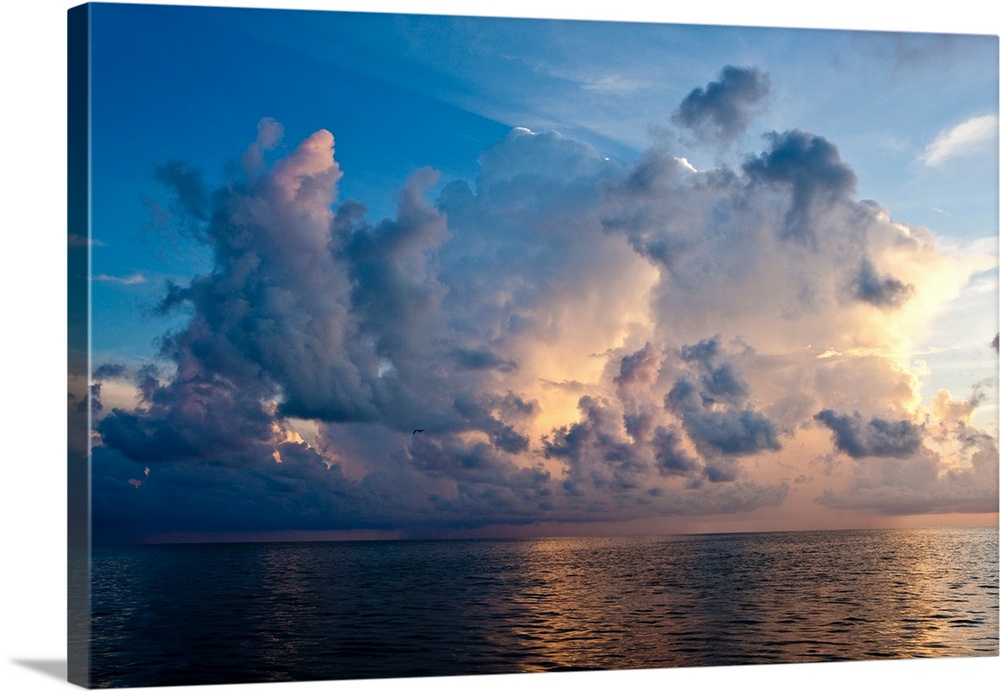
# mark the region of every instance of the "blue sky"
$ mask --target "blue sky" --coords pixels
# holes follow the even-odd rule
[[[110,539],[204,539],[262,535],[417,536],[726,530],[977,523],[996,521],[997,192],[997,38],[580,21],[99,5],[93,7],[93,280],[94,502],[97,533]]]

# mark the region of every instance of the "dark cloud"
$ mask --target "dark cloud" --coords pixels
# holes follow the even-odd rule
[[[101,388],[99,382],[95,382],[88,387],[86,394],[81,394],[68,391],[67,395],[68,411],[71,418],[87,415],[88,411],[96,415],[103,410],[103,406],[100,401],[100,392]]]
[[[607,185],[605,189],[606,200],[602,208],[601,223],[607,232],[624,235],[634,251],[669,270],[678,280],[690,266],[686,260],[711,250],[714,241],[728,235],[729,246],[739,246],[742,241],[753,239],[744,225],[731,234],[726,221],[734,215],[735,207],[743,207],[744,185],[731,170],[723,169],[695,174],[674,157],[657,148],[644,153],[628,172],[627,177],[617,185]]]
[[[486,348],[471,349],[463,348],[457,348],[452,351],[452,356],[459,366],[469,369],[495,369],[506,372],[518,369],[516,361],[502,358],[494,352]]]
[[[659,416],[656,406],[649,394],[658,381],[665,356],[662,346],[647,342],[643,348],[623,356],[618,366],[618,374],[612,379],[617,388],[617,395],[623,407],[622,418],[626,433],[635,441],[642,443],[648,441]]]
[[[592,520],[653,515],[694,515],[751,510],[760,506],[781,504],[787,492],[787,486],[765,486],[739,480],[739,466],[720,459],[707,470],[698,459],[684,451],[680,430],[659,426],[648,443],[623,436],[620,410],[611,401],[585,396],[579,400],[580,421],[557,429],[542,439],[545,458],[562,461],[567,468],[557,493],[553,492],[552,499],[557,506],[562,502],[561,515],[579,520]],[[683,486],[663,486],[660,480],[683,480]],[[725,468],[727,472],[716,472],[715,467]]]
[[[434,477],[448,478],[460,483],[459,495],[474,485],[517,492],[527,492],[515,504],[523,506],[530,503],[530,498],[550,491],[550,474],[539,466],[520,468],[497,452],[491,445],[479,442],[467,444],[453,438],[440,441],[430,437],[417,435],[409,447],[410,459],[414,466]]]
[[[115,409],[95,424],[104,444],[136,462],[151,463],[213,459],[219,461],[237,457],[257,447],[263,455],[271,455],[270,446],[263,450],[272,437],[271,416],[263,406],[260,396],[262,388],[245,388],[198,368],[195,363],[182,361],[180,374],[168,383],[161,386],[145,379],[141,405],[134,411]]]
[[[673,117],[673,121],[692,130],[703,139],[717,139],[723,142],[731,141],[743,133],[749,123],[762,109],[762,105],[770,90],[770,76],[757,67],[737,67],[729,65],[722,69],[718,81],[710,82],[705,88],[697,87],[685,97]]]
[[[689,381],[680,379],[667,397],[667,408],[681,417],[684,428],[701,452],[712,455],[725,454],[744,456],[767,450],[774,451],[782,448],[779,439],[779,428],[762,413],[751,408],[718,410],[707,409],[704,403],[693,395],[694,388]]]
[[[636,490],[647,483],[643,480],[650,465],[640,449],[618,434],[619,425],[617,416],[607,403],[586,395],[578,401],[582,419],[577,423],[554,430],[552,435],[543,439],[545,457],[563,460],[569,466],[563,485],[570,494],[588,494],[591,489],[622,491]]]
[[[97,416],[104,411],[105,407],[102,398],[102,383],[111,380],[131,380],[137,378],[136,384],[141,387],[140,378],[133,377],[127,366],[120,363],[103,363],[94,369],[91,375],[92,381],[89,388],[89,396],[90,408],[93,415]],[[85,412],[86,399],[77,401],[78,412]],[[151,370],[155,372],[155,367],[147,364],[141,371]],[[71,392],[71,402],[77,399]]]
[[[463,369],[484,372],[489,369],[488,351],[450,344],[443,304],[448,288],[437,277],[431,263],[437,248],[450,237],[444,215],[428,202],[423,193],[437,180],[437,174],[424,168],[411,178],[400,197],[396,218],[369,224],[351,207],[339,209],[336,221],[342,249],[338,254],[343,259],[350,283],[348,318],[357,326],[351,349],[362,353],[369,348],[368,385],[373,392],[374,418],[387,422],[419,416],[436,418],[438,426],[446,423],[454,396],[468,393],[476,377],[465,379],[453,368],[457,358]],[[503,367],[499,355],[495,367]],[[371,379],[372,370],[379,374]]]
[[[833,431],[836,448],[854,458],[891,456],[901,458],[913,455],[922,447],[923,428],[907,420],[891,421],[880,417],[874,416],[866,420],[857,410],[852,414],[839,414],[829,409],[824,409],[813,417]]]
[[[460,396],[455,400],[454,407],[467,422],[468,427],[485,432],[497,449],[514,454],[526,451],[529,445],[529,439],[524,435],[517,432],[514,426],[498,418],[493,412],[496,407],[510,413],[510,407],[523,403],[519,397],[513,394],[510,400],[497,400],[490,397],[480,397],[476,399],[466,396]],[[515,414],[519,416],[530,414],[532,410],[529,405],[527,412],[519,408]]]
[[[837,148],[825,138],[797,130],[768,134],[771,148],[762,154],[748,158],[743,165],[743,170],[753,182],[790,188],[792,193],[791,205],[786,216],[784,236],[816,242],[815,215],[834,202],[848,198],[855,191],[856,177],[852,169],[841,161]]]
[[[991,347],[999,352],[1000,352],[1000,332],[994,338],[991,343]]]
[[[730,402],[738,403],[746,400],[749,394],[749,388],[739,375],[733,362],[723,359],[720,340],[718,336],[693,345],[684,345],[681,349],[681,357],[684,361],[697,363],[702,371],[701,382],[702,391],[700,395],[705,404],[715,403],[720,398]]]
[[[883,309],[898,307],[908,299],[914,290],[912,286],[892,277],[879,275],[870,259],[865,258],[851,284],[852,294],[857,299]]]
[[[281,410],[289,415],[330,420],[374,419],[375,411],[371,381],[373,372],[363,372],[371,357],[356,341],[357,321],[350,318],[348,271],[330,250],[332,213],[329,209],[341,172],[332,157],[332,136],[322,131],[313,135],[273,168],[270,174],[240,186],[231,184],[211,195],[214,210],[203,232],[214,253],[214,270],[182,287],[174,286],[163,303],[168,309],[184,303],[195,312],[186,328],[164,340],[164,354],[175,360],[188,357],[198,361],[201,367],[240,386],[267,384],[281,400]]]
[[[653,438],[653,455],[657,468],[661,475],[671,475],[690,476],[700,470],[700,463],[685,451],[682,445],[681,437],[678,431],[661,426],[656,429]]]
[[[494,410],[500,411],[503,416],[507,418],[519,418],[532,416],[538,412],[539,407],[536,401],[527,401],[517,394],[511,391],[508,391],[501,396],[490,396],[487,399]]]
[[[763,451],[781,449],[778,426],[750,404],[750,390],[728,354],[723,354],[718,337],[681,348],[681,359],[696,364],[700,377],[696,380],[687,375],[679,377],[664,399],[665,408],[680,418],[684,429],[701,453],[713,457],[722,454],[744,456]],[[718,473],[719,478],[729,477],[729,473]]]
[[[92,379],[97,380],[113,379],[126,377],[128,373],[127,367],[119,363],[103,363],[94,369],[92,375]]]
[[[714,483],[731,482],[737,480],[741,473],[740,467],[730,458],[719,458],[707,463],[705,469],[705,476],[709,481]]]
[[[165,165],[155,168],[155,178],[170,189],[173,194],[173,201],[182,218],[187,218],[194,222],[202,222],[207,221],[211,213],[209,194],[203,179],[203,173],[184,161],[173,161]],[[188,229],[194,226],[183,226]]]
[[[283,463],[275,463],[270,451],[262,448],[239,454],[238,464],[232,457],[226,462],[212,460],[155,463],[148,466],[126,458],[108,445],[94,447],[92,456],[93,528],[96,541],[134,540],[177,533],[247,532],[283,530],[321,530],[335,526],[345,528],[378,528],[398,520],[403,511],[413,511],[413,498],[401,497],[376,518],[363,502],[372,494],[367,488],[344,477],[338,466],[328,467],[316,453],[299,444],[281,444]],[[128,483],[131,478],[142,479],[138,488]],[[151,468],[148,476],[143,467]]]

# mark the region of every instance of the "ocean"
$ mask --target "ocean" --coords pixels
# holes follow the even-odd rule
[[[314,542],[99,546],[92,553],[92,685],[100,687],[148,686],[335,679],[411,677],[572,670],[603,670],[956,656],[998,656],[998,529],[867,530],[668,536],[425,541]]]

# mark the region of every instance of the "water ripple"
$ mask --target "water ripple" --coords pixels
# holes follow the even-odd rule
[[[93,563],[93,684],[107,687],[444,675],[508,672],[778,663],[922,657],[998,655],[997,530],[960,530],[812,532],[671,537],[422,542],[130,546],[95,548]]]

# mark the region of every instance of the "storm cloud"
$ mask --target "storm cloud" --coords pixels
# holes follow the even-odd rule
[[[156,364],[100,363],[93,373],[96,524],[106,527],[131,521],[147,530],[381,530],[433,535],[435,530],[721,515],[777,507],[809,484],[803,465],[836,449],[859,467],[853,503],[847,481],[811,489],[829,510],[875,508],[880,487],[902,488],[884,512],[981,505],[991,494],[975,489],[971,478],[990,478],[989,436],[973,428],[968,411],[946,395],[929,411],[918,406],[920,381],[908,368],[913,344],[905,331],[939,313],[972,271],[936,248],[931,232],[894,220],[882,206],[853,199],[857,178],[830,140],[799,130],[766,134],[767,147],[738,166],[697,171],[658,144],[628,164],[611,161],[591,146],[556,133],[515,128],[481,153],[476,179],[443,181],[435,170],[416,167],[399,190],[393,217],[371,219],[363,200],[342,199],[332,133],[319,129],[281,157],[272,154],[285,129],[266,117],[242,157],[242,172],[215,184],[189,163],[169,162],[152,176],[166,187],[173,222],[212,253],[208,271],[166,285],[159,307],[181,325],[162,336]],[[758,68],[726,67],[717,82],[690,92],[675,119],[696,132],[730,142],[744,131],[770,91],[770,78]],[[921,472],[904,488],[902,462]]]

